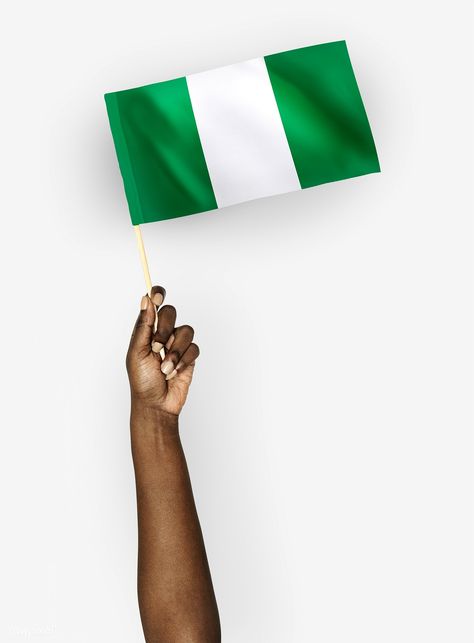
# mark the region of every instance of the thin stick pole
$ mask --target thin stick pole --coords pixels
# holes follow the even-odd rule
[[[139,225],[133,225],[136,234],[137,242],[140,258],[141,263],[144,275],[147,289],[149,296],[151,293],[152,285],[148,265],[146,254],[140,227]]]

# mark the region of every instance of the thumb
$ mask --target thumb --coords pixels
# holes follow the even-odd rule
[[[150,299],[148,295],[142,297],[139,316],[138,317],[133,330],[130,342],[129,352],[138,354],[142,356],[148,354],[151,350],[151,343],[154,331],[154,327],[156,314],[156,310],[155,306]]]

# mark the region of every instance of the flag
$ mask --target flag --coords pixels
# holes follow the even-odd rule
[[[105,94],[105,99],[111,128],[133,224],[169,219],[215,209],[254,199],[307,188],[321,184],[380,171],[375,145],[344,40],[292,50],[137,88]]]

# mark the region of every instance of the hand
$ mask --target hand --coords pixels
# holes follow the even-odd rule
[[[162,287],[152,287],[151,296],[145,295],[142,299],[140,312],[132,334],[126,361],[132,396],[132,403],[138,403],[145,407],[166,413],[174,416],[178,416],[185,402],[193,374],[195,361],[199,354],[199,347],[192,342],[194,334],[193,328],[187,325],[175,327],[176,317],[176,309],[172,306],[167,305],[158,310],[164,300],[166,292]],[[155,321],[157,317],[157,324],[155,333]]]

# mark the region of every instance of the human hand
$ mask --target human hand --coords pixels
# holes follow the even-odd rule
[[[176,309],[168,304],[159,309],[166,295],[164,288],[156,286],[151,289],[151,297],[145,295],[142,299],[140,312],[132,334],[126,361],[132,396],[132,404],[140,404],[145,407],[174,416],[178,416],[185,402],[193,374],[195,361],[199,354],[199,347],[193,341],[194,329],[187,324],[175,328],[176,316]],[[166,354],[163,360],[160,353],[163,349]],[[155,321],[157,317],[157,324],[155,333]]]

